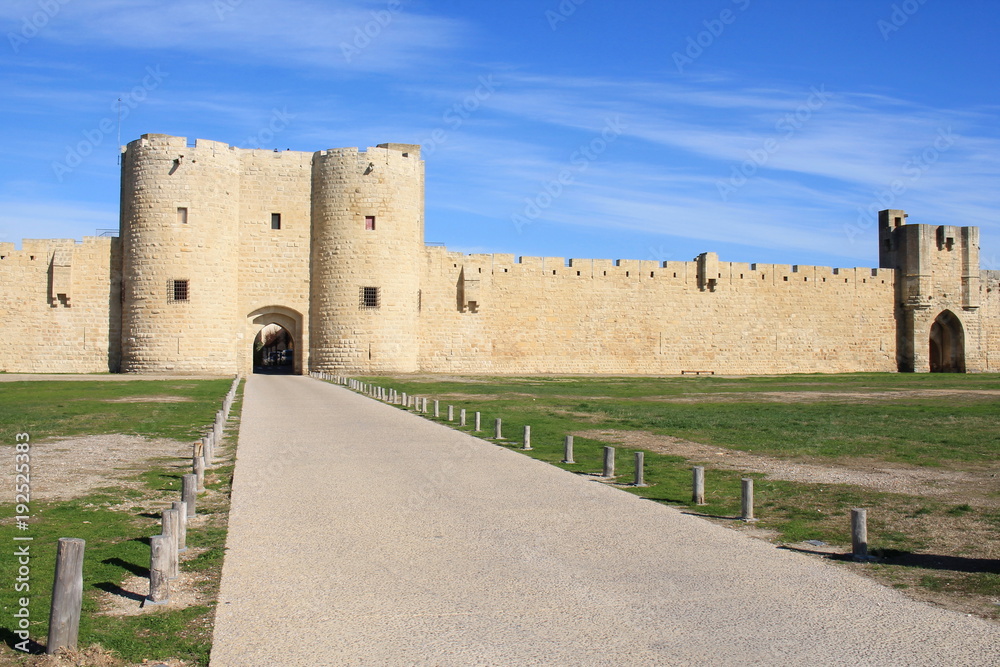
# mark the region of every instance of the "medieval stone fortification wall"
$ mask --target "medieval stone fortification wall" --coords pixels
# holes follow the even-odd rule
[[[894,271],[718,262],[711,253],[693,262],[622,261],[524,257],[518,263],[512,255],[466,255],[428,247],[422,294],[421,370],[433,372],[502,373],[677,373],[687,370],[737,374],[803,372],[895,371]]]
[[[982,336],[984,352],[985,364],[982,370],[989,372],[1000,372],[1000,270],[981,271],[982,309]]]
[[[0,243],[0,311],[17,341],[0,349],[0,370],[39,372],[176,372],[198,374],[250,373],[254,339],[265,325],[278,323],[292,334],[296,371],[317,370],[344,373],[438,372],[453,373],[625,373],[670,374],[693,370],[730,374],[928,370],[1000,371],[1000,271],[980,271],[977,227],[907,224],[905,211],[881,211],[877,238],[880,269],[724,263],[712,252],[686,262],[466,255],[424,245],[424,168],[419,146],[400,144],[310,152],[244,150],[217,142],[151,134],[129,143],[122,160],[121,240],[25,241],[23,251]]]
[[[87,237],[80,244],[70,240],[24,240],[20,251],[11,243],[0,243],[0,316],[5,324],[6,342],[0,349],[0,372],[95,373],[117,371],[120,357],[120,297],[121,247],[118,239]]]

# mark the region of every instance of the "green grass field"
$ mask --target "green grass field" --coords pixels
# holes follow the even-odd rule
[[[104,614],[100,602],[101,593],[122,594],[121,584],[129,575],[148,576],[149,537],[160,533],[159,512],[179,497],[180,476],[190,471],[190,460],[152,460],[142,473],[108,470],[107,487],[93,489],[81,497],[59,502],[31,502],[30,530],[20,532],[14,524],[15,505],[0,501],[0,543],[13,550],[14,536],[31,535],[30,593],[31,639],[45,643],[57,540],[61,537],[75,537],[87,540],[84,565],[84,598],[80,632],[80,648],[98,644],[114,658],[134,663],[150,660],[182,659],[190,664],[207,665],[211,643],[211,629],[224,549],[232,466],[216,466],[206,478],[209,494],[202,499],[198,512],[206,517],[203,526],[188,530],[188,545],[199,554],[183,564],[183,571],[196,573],[196,586],[207,602],[175,610],[164,609],[138,615]],[[64,381],[0,383],[0,440],[13,468],[15,433],[30,433],[33,440],[74,435],[124,434],[192,441],[213,419],[231,382],[227,380],[137,381],[96,380],[83,382]],[[10,620],[23,593],[14,591],[17,564],[9,557],[0,560],[0,604],[6,617],[0,637],[7,646],[0,650],[0,664],[29,664],[32,659],[12,649],[20,639],[11,632]],[[230,421],[229,443],[235,443],[236,419]],[[238,403],[232,414],[239,415]],[[156,399],[170,396],[169,402]]]

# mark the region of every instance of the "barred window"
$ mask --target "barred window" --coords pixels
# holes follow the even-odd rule
[[[189,301],[189,280],[185,279],[177,279],[168,281],[168,302]]]
[[[360,309],[378,309],[380,306],[380,287],[362,287],[360,290]]]

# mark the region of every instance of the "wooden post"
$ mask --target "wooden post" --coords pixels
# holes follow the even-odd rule
[[[475,428],[475,432],[481,432],[481,413],[477,411],[475,414],[475,418],[474,422]]]
[[[402,392],[401,397],[401,403],[405,410],[409,407],[408,401],[408,397],[406,393],[407,392]]]
[[[433,404],[434,408],[434,415],[435,419],[439,419],[440,417],[440,404],[439,400],[434,400]]]
[[[199,454],[195,454],[192,465],[194,474],[196,475],[197,483],[197,487],[200,492],[205,490],[204,482],[205,478],[205,459]]]
[[[749,522],[757,521],[754,517],[754,483],[752,478],[741,478],[742,497],[741,508],[742,520]]]
[[[692,501],[697,505],[705,505],[704,474],[704,467],[700,466],[697,466],[692,468],[693,476],[693,486]]]
[[[182,501],[172,501],[171,509],[178,512],[178,552],[186,551],[186,531],[187,523],[186,504]]]
[[[574,455],[574,436],[570,435],[566,435],[564,443],[564,456],[563,463],[571,464],[575,464]]]
[[[196,516],[197,482],[196,476],[192,474],[187,474],[182,477],[182,499],[187,505],[187,514],[188,518]]]
[[[82,604],[83,586],[83,561],[86,541],[75,538],[60,538],[58,542],[53,590],[51,601],[48,636],[46,653],[51,655],[61,648],[75,649],[77,645]]]
[[[603,468],[603,478],[615,478],[615,447],[606,446],[604,447]]]
[[[869,559],[868,550],[867,524],[867,510],[855,508],[851,510],[852,552],[852,554],[855,560],[865,560]]]
[[[170,548],[169,539],[165,534],[151,537],[150,587],[148,600],[156,605],[168,602],[170,590],[169,583],[169,571],[170,561],[169,556]]]
[[[465,410],[464,408],[460,410],[460,418],[459,422],[461,427],[467,426],[466,425],[466,408]]]
[[[495,434],[494,439],[500,440],[504,438],[502,438],[502,422],[501,418],[495,418]]]
[[[634,486],[639,487],[645,487],[644,478],[644,452],[639,451],[635,453],[635,459],[634,464],[635,468],[634,473]]]
[[[453,423],[454,419],[454,406],[450,405],[448,407],[448,421]]]
[[[212,436],[206,436],[202,438],[202,451],[206,467],[212,467],[214,459],[212,449]]]
[[[524,425],[523,441],[522,450],[532,450],[531,441],[531,434],[530,425]]]
[[[178,513],[175,509],[163,510],[162,517],[162,535],[168,538],[169,559],[167,575],[169,579],[176,579],[179,575],[179,562],[178,551],[179,539],[179,520]]]

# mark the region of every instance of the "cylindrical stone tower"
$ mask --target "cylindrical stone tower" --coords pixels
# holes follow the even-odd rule
[[[123,241],[122,372],[167,372],[228,374],[237,372],[239,211],[240,160],[238,150],[221,143],[201,140],[191,147],[184,137],[148,134],[129,144],[122,159],[121,237]]]
[[[311,370],[350,373],[389,372],[413,372],[418,370],[419,341],[417,317],[420,306],[420,262],[423,255],[424,169],[418,145],[384,144],[366,151],[339,149],[319,152],[314,156],[312,195],[310,358]]]

